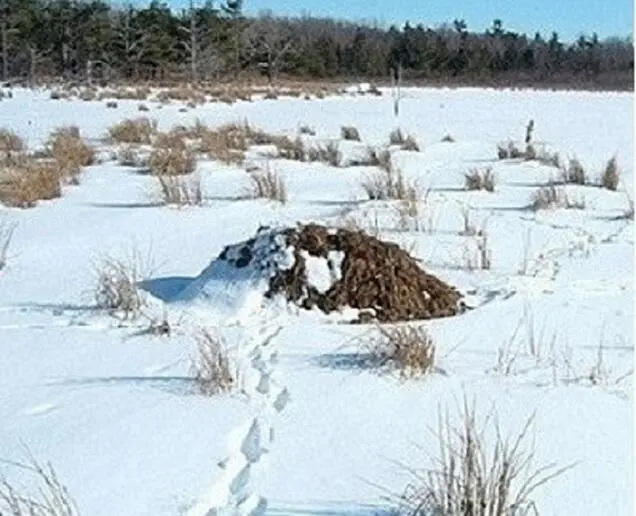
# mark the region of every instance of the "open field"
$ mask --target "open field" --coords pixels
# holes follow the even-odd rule
[[[498,433],[516,436],[534,413],[525,446],[534,450],[533,467],[570,468],[531,492],[532,506],[542,515],[628,515],[632,513],[633,377],[633,93],[609,93],[405,88],[397,120],[390,94],[267,99],[187,105],[187,101],[125,100],[108,109],[104,100],[53,100],[49,91],[17,89],[0,103],[0,126],[23,142],[0,137],[0,514],[4,512],[2,479],[37,498],[37,475],[14,464],[49,460],[83,516],[244,514],[367,516],[409,512],[401,499],[417,470],[437,470],[439,415],[447,412],[452,425],[464,400],[475,401],[486,448],[496,445]],[[407,249],[425,270],[460,290],[469,309],[457,316],[408,323],[424,327],[435,347],[435,365],[416,378],[374,367],[368,356],[380,331],[375,324],[346,324],[356,310],[328,315],[264,297],[264,277],[223,268],[213,262],[226,246],[252,238],[260,226],[294,226],[299,222],[362,230]],[[43,163],[52,164],[60,194],[52,199],[14,202],[27,183],[16,180]],[[50,136],[58,127],[79,127],[79,138],[64,140],[67,154],[56,154]],[[74,162],[78,140],[92,147],[93,155]],[[147,125],[118,128],[114,125],[147,116]],[[498,159],[499,150],[518,149],[520,157]],[[531,121],[530,151],[524,141]],[[322,281],[317,263],[309,272]],[[230,357],[226,368],[216,353]],[[616,171],[607,167],[615,156]]]

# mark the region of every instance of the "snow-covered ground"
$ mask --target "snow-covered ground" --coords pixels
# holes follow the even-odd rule
[[[430,468],[439,446],[430,429],[437,426],[439,410],[448,407],[452,417],[463,396],[476,400],[480,414],[495,410],[503,432],[517,432],[534,412],[535,463],[575,466],[534,493],[538,511],[545,515],[625,515],[632,514],[633,230],[633,221],[622,218],[633,190],[632,93],[501,91],[477,89],[405,89],[398,121],[393,116],[392,97],[335,97],[319,100],[287,99],[205,105],[182,113],[179,102],[164,106],[148,102],[161,130],[200,121],[213,126],[243,119],[266,131],[294,136],[302,124],[316,128],[316,139],[338,139],[341,125],[356,125],[365,144],[383,145],[397,125],[417,139],[422,152],[395,151],[393,158],[407,179],[416,181],[424,198],[417,232],[402,229],[393,204],[366,201],[361,182],[373,169],[272,160],[270,164],[287,182],[289,201],[285,206],[262,200],[237,199],[250,183],[245,170],[203,160],[197,164],[205,192],[204,206],[179,209],[159,206],[148,197],[155,180],[109,160],[85,169],[79,185],[65,187],[63,197],[28,210],[0,208],[3,220],[17,223],[6,266],[0,276],[0,475],[28,488],[32,476],[10,464],[32,456],[52,463],[85,516],[203,514],[216,507],[233,514],[370,516],[390,511],[386,493],[400,494],[408,482],[407,467]],[[336,318],[286,309],[279,304],[261,305],[261,285],[248,274],[225,286],[214,260],[225,246],[251,238],[260,225],[292,225],[299,221],[338,225],[354,223],[404,246],[422,260],[423,267],[459,289],[475,309],[456,317],[424,322],[437,346],[437,373],[407,382],[365,369],[355,355],[373,326],[340,324]],[[119,101],[119,109],[106,109],[103,102],[53,101],[45,91],[14,90],[13,98],[0,101],[0,127],[14,130],[36,149],[56,126],[73,124],[108,157],[108,149],[98,141],[116,121],[140,116],[135,101]],[[171,322],[171,336],[143,335],[148,319],[126,324],[91,309],[95,262],[106,253],[124,258],[135,248],[152,262],[150,282],[165,294],[151,303],[150,312]],[[535,141],[566,158],[576,155],[594,180],[612,155],[617,156],[623,179],[617,193],[591,186],[568,186],[568,198],[585,202],[585,209],[527,210],[531,193],[559,172],[535,162],[496,161],[497,143],[522,139],[529,119],[535,119]],[[196,393],[189,369],[196,347],[191,333],[195,324],[207,325],[224,335],[240,367],[241,386],[237,394],[205,397]],[[463,191],[465,173],[472,168],[492,167],[497,181],[495,193]],[[475,270],[481,238],[462,234],[466,213],[475,228],[486,230],[492,268]],[[440,141],[448,133],[455,143]]]

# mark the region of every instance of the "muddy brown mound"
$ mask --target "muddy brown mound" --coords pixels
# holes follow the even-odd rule
[[[317,307],[326,314],[348,306],[360,310],[360,321],[375,320],[388,322],[445,317],[457,314],[463,306],[461,294],[454,288],[422,270],[414,258],[396,244],[384,242],[362,232],[328,228],[313,224],[283,231],[288,244],[293,248],[294,262],[290,268],[277,271],[270,280],[270,287],[266,297],[282,294],[289,300],[307,309]],[[329,288],[322,292],[308,281],[307,256],[325,259],[334,280]]]

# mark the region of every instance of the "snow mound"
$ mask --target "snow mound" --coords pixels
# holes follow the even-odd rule
[[[364,233],[309,224],[291,228],[261,228],[253,239],[226,247],[217,258],[180,293],[180,300],[213,303],[217,307],[222,306],[227,315],[246,316],[259,310],[269,301],[284,300],[305,309],[317,308],[327,314],[348,309],[358,309],[358,322],[377,320],[382,322],[437,318],[455,315],[463,309],[462,295],[454,288],[422,270],[415,259],[397,245],[385,242]]]

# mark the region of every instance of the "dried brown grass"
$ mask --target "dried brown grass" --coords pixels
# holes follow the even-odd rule
[[[27,158],[23,158],[19,162],[4,170],[0,178],[0,202],[8,206],[23,208],[34,207],[38,201],[55,199],[61,196],[61,172],[58,164],[54,162]]]
[[[141,118],[124,120],[115,125],[108,130],[109,135],[111,140],[117,143],[142,144],[150,144],[154,133],[156,132],[157,125],[156,121],[152,121],[147,118],[143,117]]]
[[[253,198],[264,198],[285,204],[287,201],[287,191],[285,183],[282,177],[268,166],[265,171],[257,171],[250,174],[251,187],[249,191],[249,196]]]
[[[359,141],[361,140],[359,132],[357,128],[353,126],[341,126],[341,138],[345,140],[354,141]]]
[[[620,173],[618,168],[616,155],[607,162],[602,174],[600,183],[602,187],[612,191],[616,191],[620,182]]]
[[[33,488],[25,489],[0,476],[0,514],[10,516],[79,516],[80,512],[67,487],[62,483],[53,467],[50,463],[40,464],[31,456],[27,463],[8,463],[12,466],[34,477]]]
[[[197,356],[191,360],[191,373],[198,391],[204,396],[212,396],[231,391],[237,387],[238,381],[238,374],[230,358],[226,343],[223,338],[215,335],[208,329],[202,328],[194,335],[197,345]]]
[[[49,138],[48,146],[52,157],[58,163],[62,176],[71,181],[76,181],[82,167],[88,166],[94,163],[95,159],[95,150],[81,139],[78,128],[74,126],[57,128]]]
[[[470,170],[465,176],[465,184],[464,186],[466,190],[485,190],[489,192],[494,192],[495,186],[495,178],[491,167],[481,170],[475,168]]]
[[[159,196],[162,202],[167,205],[186,206],[186,205],[197,206],[202,204],[203,197],[200,178],[198,177],[192,177],[184,178],[180,176],[170,175],[158,175],[157,178],[159,189]]]
[[[409,378],[420,377],[433,372],[435,365],[435,344],[424,326],[407,325],[393,326],[382,326],[378,325],[376,334],[367,342],[363,344],[363,349],[367,354],[371,365],[377,368],[390,371],[397,371],[402,377]]]
[[[435,459],[433,467],[422,471],[410,469],[412,480],[399,500],[403,513],[412,516],[426,516],[433,514],[444,516],[520,516],[538,513],[532,495],[540,488],[573,467],[571,466],[559,468],[553,463],[538,467],[534,466],[534,441],[527,444],[535,415],[530,416],[516,434],[504,437],[498,423],[491,412],[479,426],[475,401],[469,404],[465,396],[460,414],[460,423],[452,424],[448,412],[439,411],[436,435],[440,452]],[[494,445],[488,446],[486,440],[486,429],[494,433]]]

